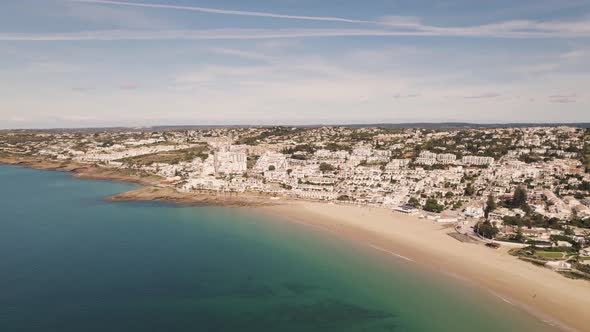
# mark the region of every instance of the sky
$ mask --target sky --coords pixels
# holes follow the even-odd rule
[[[278,124],[317,124],[439,122],[459,121],[485,123],[531,122],[590,122],[590,0],[408,0],[135,0],[113,1],[91,0],[0,0],[0,128],[44,128],[169,125]]]

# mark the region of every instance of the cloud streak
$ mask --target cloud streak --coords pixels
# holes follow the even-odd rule
[[[563,34],[551,32],[510,31],[506,32],[492,32],[484,33],[477,31],[447,30],[435,31],[397,31],[373,29],[238,29],[206,29],[202,30],[166,30],[156,31],[134,30],[102,30],[62,33],[0,33],[0,41],[107,41],[130,40],[236,40],[259,39],[315,38],[324,37],[393,37],[404,36],[427,37],[478,37],[501,38],[554,38],[577,37],[590,37],[590,31],[585,34]]]
[[[378,36],[397,36],[401,35],[412,36],[470,36],[506,38],[525,38],[542,37],[565,38],[590,37],[590,20],[587,18],[579,20],[565,21],[553,21],[513,20],[481,25],[454,27],[441,27],[424,24],[419,17],[407,16],[385,16],[372,20],[363,20],[340,17],[291,15],[275,13],[237,10],[230,10],[205,7],[183,6],[163,4],[143,3],[103,0],[69,0],[78,3],[99,4],[115,6],[121,6],[180,10],[214,14],[271,18],[293,20],[314,21],[377,25],[386,29],[396,28],[402,31],[375,31],[371,34],[364,33],[361,35]],[[342,33],[351,33],[346,31]]]
[[[570,103],[575,103],[577,100],[578,95],[574,93],[570,94],[566,94],[550,95],[549,97],[549,101],[553,103],[563,103],[561,104]]]
[[[483,93],[485,94],[473,95],[465,96],[462,98],[467,99],[486,99],[497,98],[501,96],[499,93]]]
[[[243,11],[237,10],[228,10],[205,7],[184,6],[161,4],[139,3],[124,2],[120,1],[96,0],[70,0],[75,2],[84,3],[100,4],[122,6],[140,7],[147,8],[168,9],[190,11],[197,12],[228,15],[247,16],[298,20],[319,21],[350,23],[363,23],[378,24],[378,22],[369,21],[335,17],[308,16],[279,14],[266,12]]]

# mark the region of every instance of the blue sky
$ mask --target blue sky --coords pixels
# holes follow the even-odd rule
[[[399,1],[225,0],[131,0],[127,1],[73,0],[3,0],[0,4],[0,128],[172,125],[177,124],[324,124],[428,121],[511,122],[590,122],[590,0],[530,1]]]

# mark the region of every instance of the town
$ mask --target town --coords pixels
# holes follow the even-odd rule
[[[161,178],[159,185],[173,188],[180,192],[255,193],[274,199],[298,199],[383,207],[443,224],[453,225],[458,239],[487,242],[490,247],[510,246],[519,258],[555,269],[570,277],[590,279],[590,130],[572,127],[489,128],[475,129],[420,129],[352,128],[331,126],[310,128],[292,127],[236,127],[180,130],[152,131],[148,129],[86,132],[82,131],[47,132],[37,131],[0,131],[0,156],[26,157],[35,156],[63,162],[74,162]]]

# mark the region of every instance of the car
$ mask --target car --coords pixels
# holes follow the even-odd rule
[[[494,242],[490,242],[485,244],[486,246],[491,248],[496,249],[500,248],[501,245],[498,243]]]

